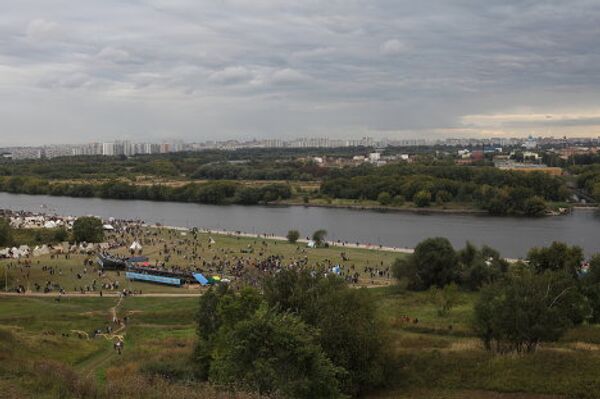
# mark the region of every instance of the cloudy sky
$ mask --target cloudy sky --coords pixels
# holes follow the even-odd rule
[[[181,139],[191,141],[232,138],[349,137],[365,136],[399,138],[475,136],[553,135],[600,136],[600,0],[543,1],[511,0],[288,0],[0,0],[3,6],[0,15],[0,145],[83,142],[121,138],[137,140]]]

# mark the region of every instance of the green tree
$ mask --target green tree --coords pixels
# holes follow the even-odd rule
[[[471,243],[467,242],[466,246],[457,253],[459,259],[461,272],[460,283],[462,287],[474,291],[478,290],[483,286],[498,280],[508,271],[509,265],[507,261],[501,257],[498,251],[486,246],[479,249]]]
[[[418,192],[417,192],[413,198],[413,201],[417,207],[426,207],[430,205],[431,199],[431,194],[429,191],[423,190]]]
[[[402,206],[403,204],[404,206],[405,200],[404,196],[400,195],[395,195],[393,199],[393,205],[398,206]]]
[[[222,385],[242,386],[263,395],[275,394],[291,398],[341,398],[336,377],[338,371],[332,363],[325,355],[315,338],[316,334],[296,316],[289,314],[282,314],[261,310],[234,325],[231,329],[218,337],[214,352],[214,359],[210,368],[210,382]]]
[[[444,238],[439,237],[427,239],[418,244],[413,254],[407,257],[397,259],[392,267],[393,274],[396,278],[401,280],[406,279],[408,288],[415,290],[425,290],[432,286],[436,286],[441,288],[450,283],[458,281],[459,273],[459,264],[457,254],[449,241]]]
[[[9,246],[13,244],[13,233],[12,229],[8,220],[3,218],[0,218],[0,246]]]
[[[392,198],[390,194],[387,192],[382,192],[378,195],[377,200],[381,205],[388,205],[392,202]]]
[[[547,205],[543,198],[536,196],[531,197],[525,200],[524,209],[524,213],[528,216],[539,216],[544,215],[547,209]]]
[[[448,315],[452,309],[461,303],[461,299],[458,285],[454,283],[450,283],[443,288],[431,287],[430,292],[431,302],[438,308],[437,312],[439,316],[444,317]]]
[[[446,203],[452,201],[452,194],[446,190],[442,190],[437,192],[435,196],[435,200],[436,202],[441,204]]]
[[[548,247],[544,248],[534,247],[528,252],[527,259],[534,272],[541,273],[548,270],[553,271],[565,271],[576,277],[581,269],[581,265],[584,259],[583,250],[578,246],[570,246],[564,243],[558,242],[554,242]]]
[[[53,234],[53,238],[55,242],[63,242],[68,240],[69,235],[67,231],[64,227],[60,227],[55,230]]]
[[[537,274],[525,272],[491,285],[483,289],[475,306],[474,329],[487,349],[503,353],[512,351],[529,353],[535,351],[540,343],[556,341],[573,325],[589,317],[590,311],[585,298],[580,292],[574,280],[566,272],[548,272]]]
[[[326,237],[327,235],[327,231],[323,229],[322,229],[315,231],[312,236],[312,240],[318,245],[316,246],[322,246],[325,242]]]
[[[76,242],[81,242],[96,243],[104,241],[104,234],[102,221],[100,219],[93,217],[80,217],[74,222],[73,227],[73,237]]]
[[[594,254],[589,263],[589,268],[586,274],[582,275],[582,292],[587,298],[592,310],[592,316],[590,321],[594,323],[600,323],[600,254]]]
[[[314,273],[310,270],[283,270],[266,280],[264,288],[264,295],[269,306],[283,312],[295,313],[306,323],[316,328],[319,332],[319,342],[328,358],[339,368],[344,371],[338,377],[342,391],[350,395],[357,395],[385,384],[389,377],[390,368],[389,345],[386,327],[377,316],[376,303],[368,290],[351,289],[340,277],[330,275],[324,278],[323,273]]]
[[[293,244],[296,243],[300,236],[300,233],[296,230],[289,230],[286,237],[288,241],[288,242]]]
[[[267,395],[271,394],[294,398],[310,398],[315,397],[334,398],[339,397],[338,380],[343,370],[337,369],[325,355],[318,341],[318,335],[315,330],[304,323],[296,316],[286,313],[277,313],[277,309],[268,310],[261,294],[256,290],[247,288],[237,292],[225,285],[211,289],[200,298],[199,309],[197,315],[198,326],[197,330],[198,340],[194,353],[197,377],[201,380],[209,380],[215,384],[236,386]]]

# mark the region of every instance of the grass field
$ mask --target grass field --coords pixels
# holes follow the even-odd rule
[[[370,287],[368,291],[377,303],[380,315],[390,327],[390,349],[396,360],[395,376],[386,389],[370,394],[370,398],[530,399],[585,398],[600,398],[600,327],[583,325],[571,330],[560,342],[544,346],[534,355],[494,355],[484,351],[471,328],[472,311],[477,293],[461,293],[459,304],[446,316],[440,316],[429,292],[411,292],[383,277],[373,278],[363,270],[366,265],[388,267],[401,254],[374,250],[332,248],[310,249],[280,241],[200,234],[197,241],[176,231],[163,229],[145,231],[142,239],[150,243],[143,251],[153,262],[164,259],[164,245],[177,247],[181,252],[172,254],[169,264],[185,265],[199,260],[188,256],[194,246],[202,259],[246,257],[263,258],[277,253],[289,261],[307,256],[311,264],[340,263],[342,250],[347,258],[346,268],[353,264],[361,273],[360,285]],[[40,297],[0,297],[0,397],[21,398],[115,398],[249,398],[254,396],[233,393],[193,381],[192,353],[195,341],[197,297],[99,297],[96,292],[83,296],[66,296],[56,302],[56,294]],[[85,255],[73,255],[70,259],[43,257],[34,259],[30,268],[13,265],[8,274],[10,284],[23,283],[28,286],[50,279],[69,287],[89,284],[97,275],[91,269],[83,273]],[[106,278],[120,280],[123,286],[149,293],[202,293],[199,289],[175,288],[139,283],[129,283],[112,271]],[[125,351],[119,356],[112,347],[117,335],[124,337]],[[105,330],[110,324],[117,332],[90,339],[94,330]],[[112,325],[112,316],[130,318],[126,326]],[[63,273],[50,276],[42,266],[52,266]],[[128,245],[134,236],[114,236]],[[250,247],[255,250],[251,255],[240,252]],[[114,252],[125,254],[127,249],[123,247]],[[217,242],[208,246],[210,235]],[[74,277],[77,272],[83,275],[81,280]],[[12,261],[1,261],[5,266]]]
[[[195,339],[195,315],[197,298],[164,298],[130,297],[119,303],[117,298],[65,298],[59,303],[50,298],[5,297],[0,299],[0,388],[10,386],[12,397],[103,397],[118,393],[123,397],[215,397],[219,394],[229,397],[226,391],[217,392],[206,386],[191,382],[192,370],[190,359]],[[412,293],[396,287],[370,289],[377,302],[382,316],[392,329],[391,343],[397,364],[396,376],[388,388],[368,396],[374,398],[538,399],[563,398],[597,398],[600,391],[598,375],[600,368],[600,329],[593,326],[582,326],[573,330],[559,343],[545,346],[535,354],[498,356],[484,352],[470,330],[470,315],[475,295],[464,293],[461,304],[445,317],[438,316],[435,306],[428,299],[428,293]],[[71,331],[78,330],[89,332],[111,323],[111,310],[118,304],[116,311],[119,317],[128,316],[129,322],[124,332],[125,350],[122,356],[113,351],[111,342],[105,338],[83,339]],[[403,315],[419,319],[418,323],[400,321]]]

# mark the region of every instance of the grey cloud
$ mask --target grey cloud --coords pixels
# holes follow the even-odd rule
[[[224,0],[212,3],[192,0],[112,0],[81,2],[24,0],[13,3],[0,17],[0,96],[11,99],[11,118],[0,118],[3,133],[0,144],[6,140],[36,142],[51,137],[67,141],[116,137],[124,130],[141,139],[167,134],[187,139],[229,137],[248,135],[268,136],[360,134],[435,134],[437,130],[462,128],[462,116],[480,114],[509,114],[524,108],[536,113],[568,111],[574,115],[600,109],[600,2],[589,0],[560,1],[474,0],[417,2],[406,0],[305,0]],[[502,127],[509,133],[552,124],[556,127],[586,126],[592,134],[600,134],[600,125],[596,119],[574,118],[570,121],[505,122]],[[70,123],[71,109],[78,109],[77,123]],[[48,137],[42,129],[61,132]],[[43,123],[32,123],[34,113]]]

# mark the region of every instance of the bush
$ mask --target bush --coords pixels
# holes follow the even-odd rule
[[[0,218],[0,246],[9,246],[13,244],[13,233],[12,229],[8,220],[3,218]]]
[[[197,366],[196,375],[203,380],[207,379],[216,384],[240,387],[267,395],[271,394],[294,398],[311,398],[315,397],[332,398],[339,397],[339,383],[337,379],[342,371],[336,368],[323,352],[318,340],[318,334],[296,316],[267,309],[263,298],[258,291],[251,289],[244,289],[240,292],[235,292],[226,286],[211,289],[201,297],[198,315],[198,342],[194,355],[195,362]]]
[[[327,231],[322,229],[315,231],[312,236],[312,239],[317,245],[318,246],[324,245],[327,234]]]
[[[76,242],[81,242],[96,243],[104,241],[104,234],[102,221],[100,219],[93,217],[80,217],[74,222],[73,227],[73,237]]]
[[[306,323],[320,331],[318,339],[326,355],[332,360],[333,364],[345,372],[338,377],[343,392],[350,395],[357,395],[384,385],[388,379],[390,370],[389,345],[386,328],[377,317],[376,304],[367,289],[359,290],[349,288],[343,280],[335,276],[327,276],[307,270],[282,270],[265,282],[264,293],[268,305],[281,311],[296,314]]]
[[[474,328],[486,348],[502,353],[515,351],[530,353],[535,351],[540,343],[557,341],[570,327],[590,316],[590,311],[585,299],[578,289],[575,282],[566,272],[548,272],[538,275],[526,272],[484,288],[475,306]]]
[[[377,200],[381,205],[388,205],[392,202],[392,198],[390,194],[387,192],[383,192],[378,195]]]
[[[452,194],[447,191],[443,190],[436,192],[435,198],[436,202],[441,204],[449,202],[453,200]]]
[[[401,195],[396,195],[393,199],[393,205],[397,206],[401,206],[404,205],[405,201],[405,198]]]
[[[595,254],[591,259],[589,263],[589,269],[582,279],[582,292],[587,298],[592,311],[592,316],[590,321],[594,323],[600,323],[600,254]]]
[[[538,196],[534,196],[529,198],[525,201],[524,208],[524,213],[528,216],[539,216],[544,215],[547,209],[547,205],[543,198]]]
[[[437,312],[440,317],[444,317],[448,315],[453,308],[461,303],[459,288],[455,283],[451,283],[440,289],[436,287],[432,287],[430,290],[431,300],[433,304],[438,308]]]
[[[300,233],[296,230],[289,230],[286,237],[288,241],[288,242],[293,244],[296,243],[300,236]]]
[[[553,242],[548,248],[533,248],[528,252],[527,259],[535,272],[540,273],[547,271],[564,271],[570,273],[573,277],[577,277],[581,269],[581,265],[584,259],[583,250],[578,246],[568,246],[567,244],[559,242]]]
[[[413,201],[417,207],[426,207],[430,205],[431,199],[431,194],[429,191],[423,190],[418,192],[417,192],[413,198]]]
[[[427,239],[418,244],[413,254],[405,258],[398,258],[392,267],[394,276],[398,279],[406,279],[408,282],[408,288],[415,290],[425,290],[433,286],[441,288],[450,283],[458,281],[459,271],[459,266],[457,254],[449,241],[444,238],[439,237]]]
[[[215,357],[210,369],[210,381],[219,384],[247,387],[251,391],[257,392],[262,395],[276,394],[291,398],[336,398],[340,397],[336,375],[338,371],[325,355],[315,339],[315,333],[298,318],[289,314],[278,314],[261,309],[246,320],[238,322],[220,336],[215,347]]]

